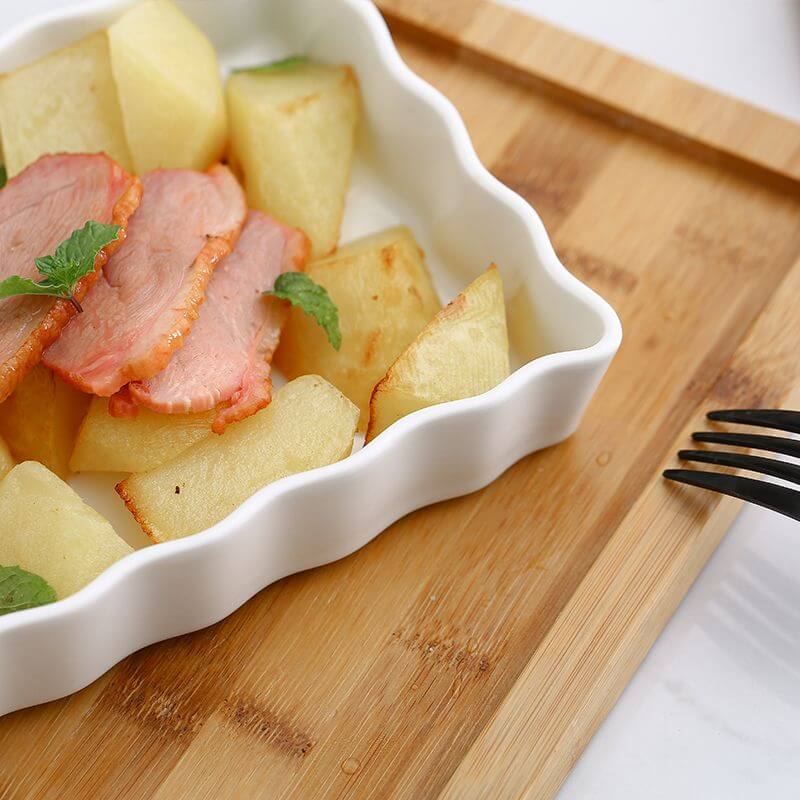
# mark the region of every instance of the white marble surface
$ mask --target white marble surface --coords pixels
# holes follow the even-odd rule
[[[559,800],[795,800],[800,797],[800,525],[752,507],[743,512],[565,783]],[[504,0],[560,25],[715,88],[800,121],[800,0]],[[41,10],[72,4],[75,0],[1,0],[3,29]]]
[[[751,506],[739,518],[562,787],[559,800],[794,800],[800,797],[800,524]],[[504,0],[563,27],[800,122],[800,1],[788,0]]]
[[[800,526],[769,512],[747,507],[740,516],[564,784],[558,800],[693,800],[790,800],[800,796]]]

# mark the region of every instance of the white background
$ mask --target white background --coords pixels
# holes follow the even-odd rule
[[[800,796],[800,525],[752,508],[744,511],[565,783],[559,800],[798,800]],[[503,0],[565,27],[725,92],[800,121],[800,0]],[[41,10],[73,4],[76,0],[0,0],[4,29]]]
[[[564,785],[558,800],[797,800],[800,796],[800,524],[750,507],[743,512]],[[739,98],[800,121],[800,0],[506,0],[507,4],[529,11],[554,23]]]

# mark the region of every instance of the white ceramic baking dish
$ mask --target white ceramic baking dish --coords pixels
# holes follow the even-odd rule
[[[195,537],[141,549],[115,565],[74,596],[55,604],[0,617],[0,714],[60,697],[84,687],[128,654],[151,643],[207,626],[231,613],[261,589],[281,577],[343,557],[360,548],[397,519],[419,507],[484,487],[525,454],[561,441],[574,431],[586,406],[619,345],[622,331],[614,310],[561,266],[536,211],[482,168],[455,107],[403,65],[378,10],[367,0],[188,0],[181,5],[207,32],[219,50],[223,69],[301,52],[326,61],[353,63],[362,85],[365,118],[343,232],[343,240],[398,222],[409,223],[424,247],[442,299],[450,299],[493,260],[499,264],[504,278],[515,371],[504,383],[482,396],[434,407],[410,415],[343,462],[282,480],[263,489],[222,522]],[[29,21],[0,37],[0,70],[6,71],[114,21],[129,0],[83,2]],[[81,475],[73,484],[130,539],[138,534],[108,486]]]

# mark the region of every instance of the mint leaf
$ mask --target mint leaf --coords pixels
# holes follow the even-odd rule
[[[0,282],[0,298],[25,294],[50,295],[70,300],[78,312],[83,311],[74,296],[75,288],[80,279],[94,270],[95,258],[102,248],[116,240],[121,226],[100,223],[90,220],[81,228],[74,231],[69,238],[60,244],[53,255],[49,255],[34,259],[36,266],[44,278],[39,282],[13,275]]]
[[[303,55],[292,55],[285,58],[255,66],[238,68],[233,70],[234,73],[250,72],[259,73],[274,73],[288,71],[295,68],[309,63],[308,57]]]
[[[5,165],[0,165],[0,189],[6,185],[8,179],[7,172]]]
[[[0,298],[23,294],[38,294],[60,296],[59,290],[48,281],[44,281],[39,283],[29,279],[14,275],[0,282]]]
[[[0,565],[0,615],[5,614],[54,602],[57,598],[55,591],[44,579],[33,573],[24,570],[17,566],[4,567]]]
[[[300,308],[306,313],[314,317],[319,325],[324,329],[331,345],[338,351],[341,346],[342,339],[339,327],[339,320],[338,309],[329,296],[325,288],[317,284],[307,275],[301,272],[287,272],[278,276],[275,282],[273,290],[263,293],[289,301],[292,305]]]
[[[79,280],[94,269],[95,258],[103,247],[116,240],[121,226],[104,224],[90,220],[80,229],[74,230],[70,237],[58,246],[53,256],[45,256],[35,260],[37,268],[54,283],[70,287],[70,294]]]

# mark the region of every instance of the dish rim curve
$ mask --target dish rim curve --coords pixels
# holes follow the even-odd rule
[[[55,623],[99,603],[118,584],[135,572],[146,570],[152,561],[165,560],[213,545],[282,495],[301,490],[303,486],[358,472],[368,473],[373,463],[412,429],[437,427],[440,420],[477,411],[494,412],[503,407],[511,397],[552,369],[599,365],[612,359],[621,344],[622,330],[619,318],[607,302],[568,271],[558,258],[539,215],[529,203],[494,177],[479,160],[461,116],[450,100],[414,72],[402,59],[393,41],[387,25],[376,6],[369,0],[336,0],[361,16],[369,28],[377,55],[390,79],[395,80],[422,102],[432,107],[445,122],[453,155],[466,175],[526,224],[534,247],[549,278],[596,314],[602,325],[601,337],[589,347],[544,355],[522,365],[500,384],[483,394],[422,409],[397,421],[366,447],[333,464],[285,477],[262,488],[223,520],[198,534],[136,550],[113,564],[78,592],[53,603],[0,616],[0,635],[21,628]],[[75,0],[72,5],[35,14],[0,35],[0,52],[39,29],[131,5],[129,0]]]

